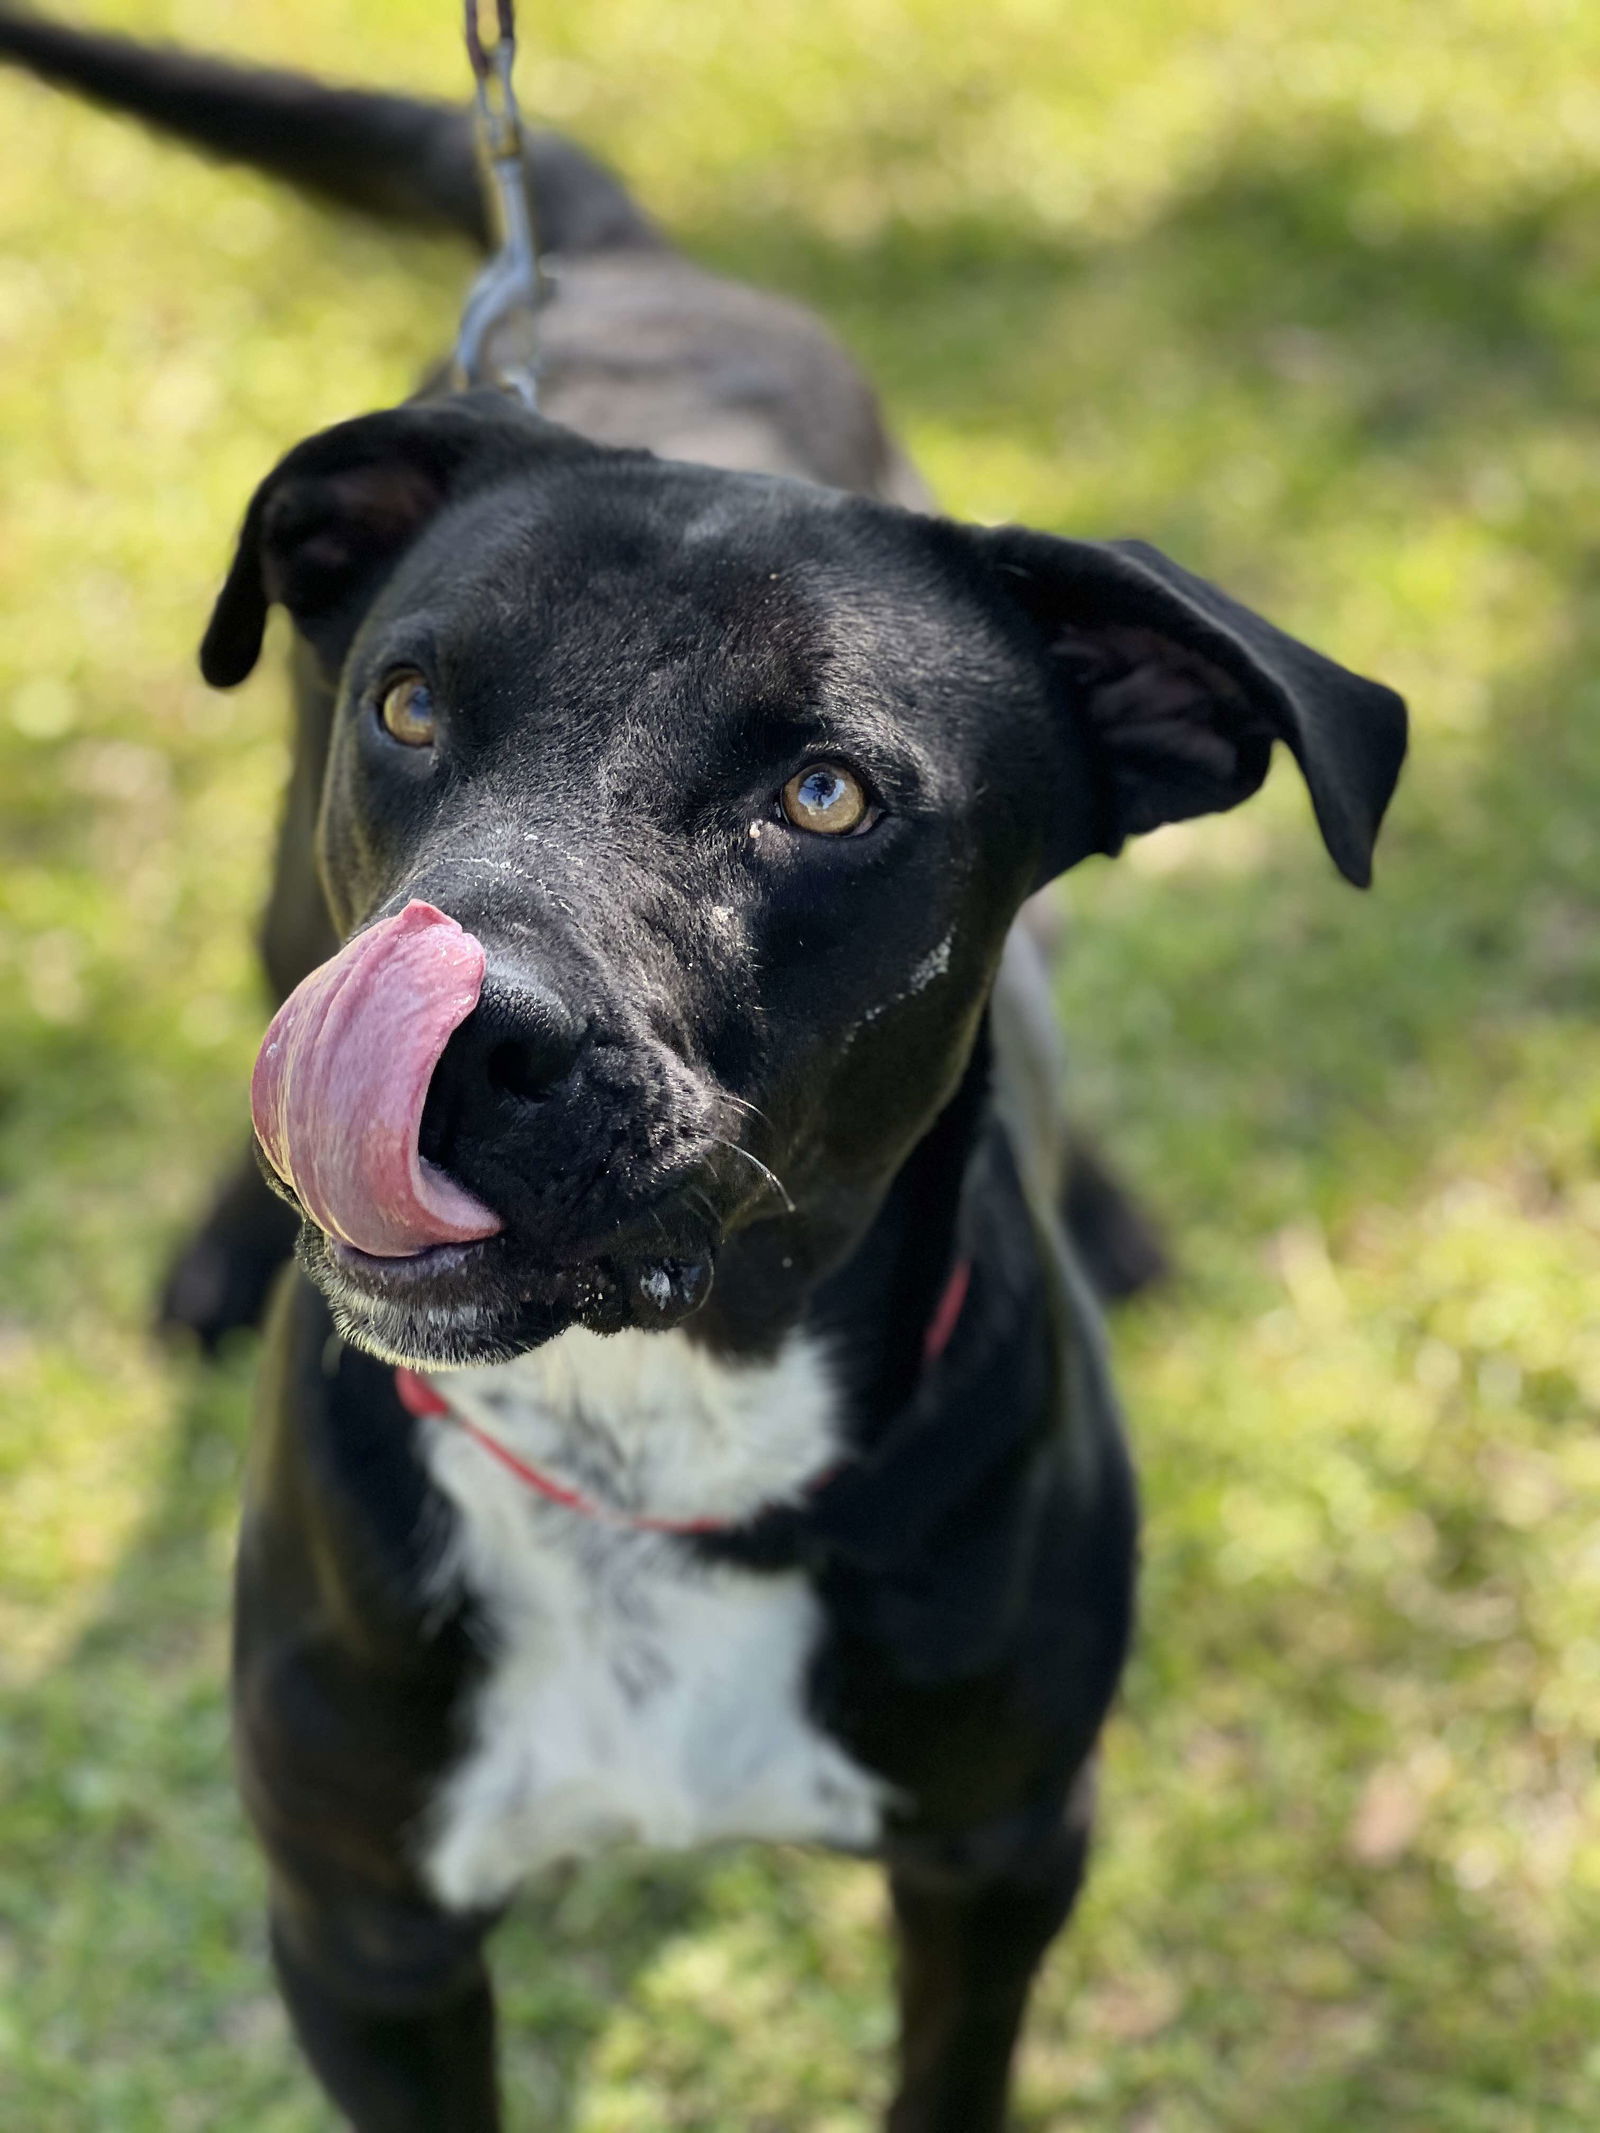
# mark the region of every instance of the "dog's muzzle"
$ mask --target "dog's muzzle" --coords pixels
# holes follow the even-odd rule
[[[483,943],[435,905],[416,901],[363,931],[299,985],[271,1022],[251,1084],[255,1128],[266,1164],[306,1218],[301,1261],[332,1304],[342,1333],[373,1353],[421,1365],[491,1359],[535,1345],[577,1322],[599,1331],[669,1328],[700,1307],[710,1288],[721,1223],[705,1190],[687,1190],[695,1175],[642,1177],[611,1191],[611,1141],[585,1146],[593,1121],[571,1128],[572,1102],[603,1118],[605,1096],[575,1082],[589,1027],[554,988],[525,972],[485,982],[489,959]]]

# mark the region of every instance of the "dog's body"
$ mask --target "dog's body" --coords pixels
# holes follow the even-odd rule
[[[1010,2057],[1033,1970],[1076,1895],[1088,1839],[1093,1748],[1124,1659],[1132,1611],[1134,1498],[1093,1307],[1063,1240],[1056,1061],[1017,909],[1044,879],[1131,831],[1245,798],[1281,738],[1303,764],[1329,848],[1358,880],[1400,762],[1399,707],[1155,556],[934,521],[856,371],[803,313],[707,277],[668,248],[605,173],[549,140],[533,159],[559,279],[542,340],[544,423],[492,395],[450,396],[334,429],[292,452],[257,495],[203,655],[214,681],[248,673],[271,599],[297,623],[298,746],[266,944],[280,998],[265,1145],[312,1220],[269,1325],[263,1416],[239,1556],[236,1698],[242,1784],[272,1865],[274,1954],[302,2042],[328,2089],[363,2132],[478,2133],[498,2122],[483,1937],[526,1873],[622,1839],[669,1847],[743,1835],[833,1843],[887,1860],[901,1946],[902,2044],[895,2133],[990,2133],[1002,2123]],[[350,203],[478,231],[480,209],[464,122],[446,111],[245,76],[0,15],[0,53]],[[375,1004],[410,985],[440,1033],[407,1114],[412,1184],[403,1190],[273,1074],[363,1075],[400,1103]],[[242,1176],[187,1269],[237,1318],[285,1245],[283,1213]],[[444,1007],[435,976],[402,977],[413,936],[441,957],[479,956],[470,1002]],[[428,1213],[428,1180],[448,1180],[457,1229]],[[355,1035],[329,1035],[338,985]]]
[[[770,1352],[726,1359],[682,1330],[569,1331],[522,1359],[441,1376],[453,1416],[406,1420],[388,1367],[337,1340],[324,1303],[304,1281],[279,1295],[264,1425],[241,1550],[237,1709],[243,1786],[278,1873],[277,1960],[302,2040],[358,2128],[493,2125],[478,1942],[528,1872],[623,1841],[671,1849],[736,1837],[824,1842],[888,1860],[902,1940],[905,2075],[895,2128],[998,2128],[1012,2043],[1034,1966],[1077,1894],[1089,1834],[1091,1750],[1121,1670],[1132,1608],[1134,1498],[1091,1305],[991,1121],[959,1235],[980,1277],[944,1352],[902,1400],[877,1405],[859,1384],[893,1346],[923,1348],[924,1312],[890,1318],[882,1292],[907,1280],[908,1245],[925,1219],[956,1212],[912,1180],[814,1314]],[[612,1528],[518,1486],[459,1420],[599,1502],[716,1519],[725,1530],[692,1537]],[[411,2016],[390,2025],[365,2063],[377,2008]]]

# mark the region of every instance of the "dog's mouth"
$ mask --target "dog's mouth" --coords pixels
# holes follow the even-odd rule
[[[682,1237],[652,1253],[625,1245],[579,1252],[550,1263],[531,1261],[501,1238],[435,1245],[403,1258],[383,1258],[363,1252],[307,1223],[301,1232],[300,1261],[330,1303],[341,1336],[382,1359],[415,1367],[453,1367],[509,1360],[579,1324],[602,1334],[631,1328],[665,1331],[697,1311],[711,1289],[715,1244]]]
[[[268,1178],[303,1216],[300,1261],[329,1301],[342,1335],[370,1352],[399,1363],[436,1367],[507,1359],[580,1324],[600,1332],[674,1326],[701,1305],[710,1289],[718,1227],[707,1195],[667,1194],[589,1239],[513,1237],[497,1213],[421,1153],[423,1119],[433,1078],[451,1037],[478,1004],[487,957],[480,941],[435,907],[415,901],[362,932],[298,986],[268,1028],[251,1087],[259,1152]]]

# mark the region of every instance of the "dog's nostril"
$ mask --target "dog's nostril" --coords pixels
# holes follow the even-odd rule
[[[477,1006],[454,1031],[435,1070],[424,1108],[420,1133],[420,1154],[440,1168],[459,1173],[463,1162],[470,1168],[474,1151],[493,1146],[507,1131],[515,1132],[517,1116],[555,1094],[573,1072],[585,1042],[586,1026],[550,989],[526,981],[515,986],[490,979]]]
[[[506,1040],[493,1045],[485,1059],[485,1075],[490,1088],[517,1101],[530,1103],[542,1101],[565,1075],[571,1063],[571,1048],[558,1042],[542,1043],[537,1041]]]

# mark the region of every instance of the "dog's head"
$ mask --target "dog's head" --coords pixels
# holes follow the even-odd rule
[[[1007,929],[1025,897],[1051,875],[1161,823],[1234,806],[1258,788],[1277,740],[1298,760],[1331,856],[1360,885],[1405,746],[1400,700],[1321,658],[1147,548],[960,525],[796,482],[722,472],[589,445],[495,395],[477,394],[346,422],[293,450],[258,490],[202,650],[209,680],[238,683],[256,663],[268,605],[282,603],[337,691],[318,835],[323,888],[348,947],[302,986],[275,1023],[257,1075],[257,1118],[271,1162],[307,1214],[304,1256],[349,1336],[380,1355],[422,1364],[503,1358],[572,1324],[669,1326],[701,1305],[720,1251],[737,1245],[747,1292],[767,1291],[775,1321],[863,1235],[897,1170],[961,1079]]]

